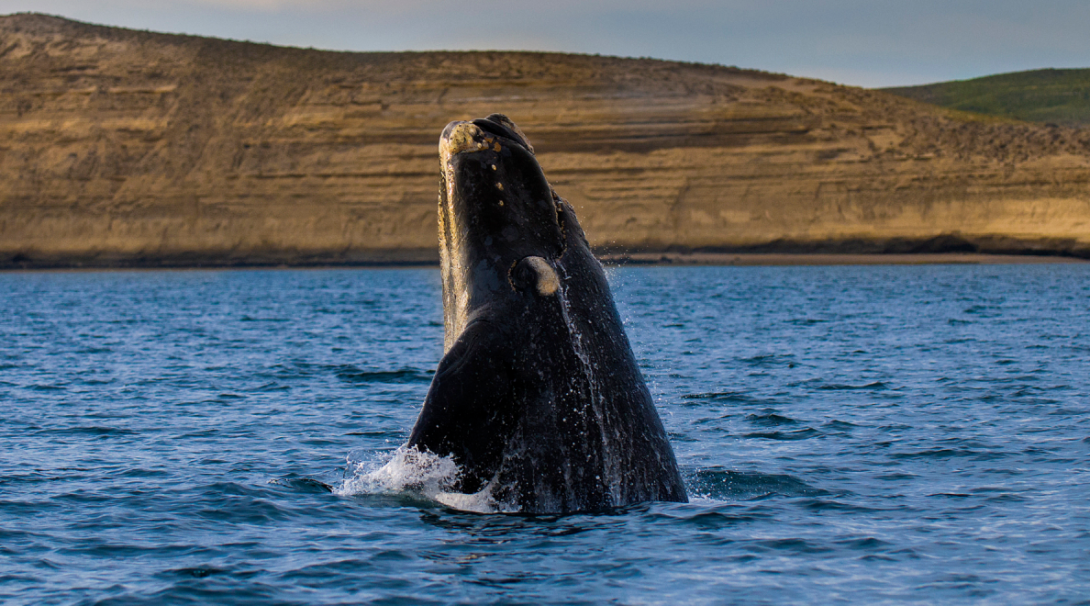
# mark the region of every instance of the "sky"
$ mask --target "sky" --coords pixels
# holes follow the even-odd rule
[[[912,85],[1047,67],[1090,67],[1090,0],[548,0],[0,0],[0,15],[32,10],[98,24],[334,50],[370,51],[425,50],[539,50],[656,58],[721,64],[815,78],[868,87]]]

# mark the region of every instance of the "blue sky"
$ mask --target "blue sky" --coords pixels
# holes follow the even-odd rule
[[[900,0],[830,0],[825,2],[798,0],[534,0],[370,0],[0,0],[0,14],[27,11],[44,12],[100,24],[337,50],[522,49],[639,56],[723,64],[825,79],[860,86],[889,86],[917,84],[1044,67],[1090,67],[1090,0]]]

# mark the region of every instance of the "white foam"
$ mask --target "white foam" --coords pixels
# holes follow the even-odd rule
[[[445,492],[435,495],[436,501],[449,507],[462,511],[480,513],[513,513],[518,511],[517,506],[499,502],[492,495],[493,482],[489,482],[481,491],[472,494]]]
[[[436,494],[450,489],[456,481],[459,470],[457,464],[449,457],[442,457],[412,448],[401,447],[387,456],[374,460],[365,460],[357,463],[352,477],[345,480],[341,487],[335,491],[338,495],[348,496],[360,494],[393,494],[414,493],[431,498]]]
[[[496,501],[492,494],[492,482],[479,492],[472,494],[452,492],[460,470],[451,457],[443,457],[413,448],[402,447],[380,459],[362,461],[356,464],[353,476],[345,480],[333,493],[343,496],[368,494],[407,495],[422,497],[461,511],[481,513],[514,512],[518,507]]]

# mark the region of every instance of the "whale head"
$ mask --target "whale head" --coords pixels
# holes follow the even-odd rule
[[[517,126],[503,114],[493,114],[483,119],[450,122],[443,131],[439,144],[442,178],[439,200],[439,240],[444,294],[445,348],[449,349],[477,311],[495,300],[532,285],[540,295],[546,296],[555,291],[556,277],[553,266],[563,253],[565,245],[562,204],[545,177],[529,141]]]
[[[637,363],[612,297],[604,268],[594,256],[572,206],[555,194],[545,177],[529,141],[507,117],[495,113],[483,119],[450,123],[444,130],[439,145],[443,178],[439,202],[439,229],[445,317],[445,348],[407,446],[453,460],[458,469],[456,481],[436,500],[455,508],[536,513],[598,511],[646,500],[686,501],[686,494],[669,441]]]

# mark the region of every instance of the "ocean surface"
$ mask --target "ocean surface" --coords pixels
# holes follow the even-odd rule
[[[378,472],[408,436],[441,353],[443,325],[437,270],[322,270],[0,273],[0,602],[7,604],[876,604],[887,603],[1090,604],[1090,265],[1058,265],[630,268],[609,270],[615,298],[684,473],[692,503],[648,503],[597,515],[535,516],[465,513],[426,499]]]

